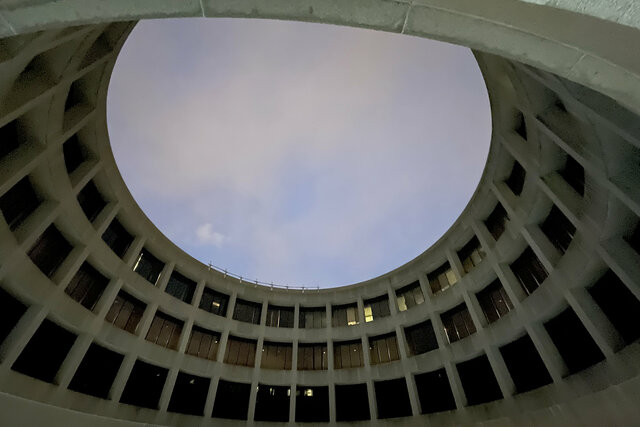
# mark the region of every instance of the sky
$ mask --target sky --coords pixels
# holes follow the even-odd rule
[[[140,21],[130,36],[117,60],[108,92],[108,126],[114,156],[126,184],[143,211],[167,237],[192,256],[252,280],[291,286],[336,287],[370,279],[408,262],[440,238],[462,212],[476,188],[486,162],[491,132],[489,101],[480,71],[469,49],[440,42],[377,31],[316,24],[264,20],[193,18]]]

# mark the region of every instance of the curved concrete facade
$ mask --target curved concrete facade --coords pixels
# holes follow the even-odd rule
[[[262,387],[288,387],[288,423],[295,423],[307,389],[326,391],[326,423],[343,423],[342,385],[364,384],[370,424],[603,424],[613,420],[624,426],[639,422],[640,368],[637,321],[640,292],[640,106],[638,7],[621,1],[609,10],[596,2],[556,1],[544,6],[522,1],[277,1],[111,2],[9,1],[0,5],[0,64],[0,209],[0,282],[4,329],[0,350],[0,420],[4,423],[137,425],[201,425],[245,422],[214,417],[223,382],[248,384],[246,419],[251,423],[272,425],[256,414]],[[462,215],[437,243],[412,261],[380,277],[343,288],[299,291],[257,286],[212,270],[185,254],[158,231],[134,202],[119,174],[111,152],[106,125],[106,98],[110,74],[122,45],[137,19],[172,16],[236,16],[292,19],[359,26],[451,41],[473,48],[488,89],[494,124],[489,158],[478,189]],[[150,408],[132,404],[129,391],[141,361],[163,370],[165,377]],[[89,371],[96,344],[120,360],[99,398],[75,390],[91,388]],[[130,295],[144,306],[134,327],[119,325],[112,315],[121,295]],[[132,239],[119,256],[102,237],[116,219]],[[325,344],[321,369],[307,369],[299,359],[304,344]],[[205,357],[193,355],[194,331],[210,330],[219,345]],[[234,341],[251,340],[257,353],[254,364],[228,360]],[[219,316],[200,308],[210,289],[228,296],[226,314]],[[140,252],[154,254],[162,269],[156,281],[142,278]],[[291,327],[267,326],[270,306],[294,310]],[[268,369],[270,343],[281,343],[287,352],[288,369]],[[321,307],[327,325],[316,328],[301,327],[301,310]],[[342,367],[341,343],[359,344],[360,367]],[[417,343],[412,327],[428,321],[432,328],[427,351]],[[400,416],[388,407],[389,390],[407,393]],[[255,302],[259,317],[251,324],[237,308],[240,301]],[[366,308],[386,295],[387,307],[369,323]],[[398,347],[384,362],[377,352],[382,338]],[[178,397],[202,401],[193,415],[187,415]],[[47,330],[59,335],[61,344],[44,353]],[[159,338],[167,323],[158,324],[157,312],[174,327],[165,340]],[[451,394],[449,403],[433,408],[434,394]],[[79,283],[99,290],[92,299],[76,290]],[[184,381],[206,385],[191,397]],[[187,297],[171,278],[185,277]],[[354,305],[341,327],[344,305]],[[445,380],[436,384],[432,372]]]

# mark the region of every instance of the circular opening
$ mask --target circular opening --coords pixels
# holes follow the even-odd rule
[[[316,24],[240,19],[143,20],[133,31],[120,54],[110,84],[108,100],[109,131],[116,162],[136,202],[165,235],[195,258],[251,279],[280,284],[330,287],[368,279],[394,269],[428,248],[455,222],[475,190],[486,162],[491,132],[489,101],[479,68],[469,49],[440,42],[375,31]]]

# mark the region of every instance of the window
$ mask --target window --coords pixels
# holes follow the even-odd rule
[[[277,327],[289,328],[293,328],[294,318],[294,308],[290,307],[283,307],[268,305],[266,324],[266,326]]]
[[[348,422],[353,421],[357,421],[370,420],[370,413],[367,388],[367,383],[355,384],[335,385],[336,422],[344,421]]]
[[[203,415],[206,400],[211,379],[189,374],[181,371],[178,374],[171,396],[168,407],[168,412],[174,412],[193,415]]]
[[[0,198],[0,209],[11,231],[14,231],[40,204],[40,199],[33,188],[29,178],[25,177],[16,184]]]
[[[470,360],[460,363],[456,365],[465,395],[469,406],[485,403],[503,398],[503,396],[488,359],[486,355],[483,355]]]
[[[261,314],[262,304],[248,301],[237,298],[233,314],[233,319],[244,322],[255,324],[260,324],[260,320]]]
[[[551,383],[552,379],[528,334],[504,346],[500,347],[500,351],[518,393],[522,393]]]
[[[253,367],[255,363],[256,345],[256,341],[252,340],[229,336],[224,358],[224,363],[243,366]]]
[[[360,340],[353,340],[355,341],[338,342],[334,342],[334,369],[343,369],[360,367],[364,366],[362,351],[362,344]]]
[[[17,324],[20,319],[27,309],[27,307],[18,300],[1,288],[0,289],[0,346]]]
[[[110,309],[105,318],[106,321],[113,324],[117,327],[126,331],[132,334],[135,334],[139,323],[146,308],[146,305],[124,291],[120,291],[114,301]]]
[[[357,307],[357,304],[345,304],[347,305],[332,306],[332,323],[333,327],[350,326],[356,325],[359,323],[359,319]]]
[[[395,332],[387,334],[373,337],[369,337],[369,348],[371,365],[374,365],[386,363],[397,360],[400,358],[398,350],[397,340]]]
[[[480,305],[487,319],[488,323],[494,322],[505,315],[514,308],[510,299],[499,280],[497,279],[481,291],[476,294]]]
[[[264,369],[290,370],[292,361],[292,344],[286,343],[265,342],[263,344],[262,353],[261,368]]]
[[[514,161],[514,164],[510,175],[505,182],[514,194],[514,195],[519,196],[522,192],[526,176],[526,172],[522,166],[518,161]]]
[[[177,350],[179,341],[183,326],[183,322],[161,312],[157,311],[148,332],[146,336],[146,340],[166,348]]]
[[[82,87],[83,81],[79,79],[74,81],[71,85],[65,102],[65,111],[69,111],[73,107],[83,104],[87,102],[85,93]]]
[[[396,295],[398,307],[399,311],[405,311],[416,306],[421,304],[425,302],[424,296],[421,289],[418,281],[397,290],[396,291]]]
[[[191,304],[195,290],[196,286],[195,282],[187,278],[178,272],[174,271],[171,275],[168,282],[166,287],[165,292],[187,303],[187,304]]]
[[[225,317],[226,315],[229,298],[227,295],[217,292],[205,287],[202,297],[200,301],[199,308],[219,316]]]
[[[627,344],[629,344],[640,338],[640,324],[637,317],[640,312],[640,302],[634,295],[613,271],[609,270],[588,291]]]
[[[537,289],[548,276],[548,272],[530,247],[527,247],[519,257],[510,266],[515,275],[518,279],[523,289],[528,296]]]
[[[544,324],[545,328],[569,370],[570,374],[576,373],[605,359],[603,354],[572,308],[569,307],[561,313]]]
[[[326,307],[300,307],[299,314],[299,328],[326,328]]]
[[[428,414],[456,409],[456,404],[445,369],[440,369],[435,371],[419,374],[415,376],[415,381],[422,414]]]
[[[470,273],[472,269],[476,266],[483,260],[486,255],[479,242],[475,235],[465,246],[458,251],[458,256],[461,261],[463,266],[466,273]]]
[[[298,349],[297,370],[326,370],[328,367],[327,343],[313,344],[308,344],[298,343]]]
[[[257,392],[254,419],[256,421],[272,421],[289,422],[289,404],[291,391],[289,386],[276,386],[259,384]]]
[[[159,402],[161,395],[168,373],[168,369],[163,368],[146,363],[138,359],[135,363],[124,389],[121,398],[119,402],[154,409],[158,409]]]
[[[85,149],[80,143],[77,134],[75,134],[67,140],[63,145],[63,150],[65,163],[68,175],[76,170],[84,161],[86,161],[88,156]]]
[[[562,178],[581,196],[584,196],[585,188],[585,175],[584,168],[571,156],[567,155],[567,159],[564,168],[559,173]]]
[[[81,208],[90,222],[93,222],[98,215],[107,204],[92,181],[90,181],[85,186],[78,194],[77,198]]]
[[[572,241],[575,234],[576,228],[562,212],[554,205],[549,214],[540,227],[543,232],[551,242],[560,252],[564,254]]]
[[[2,127],[0,127],[0,160],[16,149],[21,145],[25,143],[25,137],[22,124],[21,124],[19,119],[15,119]]]
[[[514,127],[514,131],[522,138],[526,141],[527,139],[527,131],[526,122],[524,116],[522,112],[518,111],[515,122]]]
[[[117,219],[114,219],[104,232],[102,236],[103,241],[107,244],[118,257],[122,258],[133,241],[133,237],[122,225]]]
[[[36,266],[48,277],[52,277],[55,272],[72,250],[72,246],[63,236],[54,225],[50,225],[42,234],[30,249],[28,255]]]
[[[206,329],[195,326],[193,326],[188,344],[185,353],[191,355],[201,358],[215,361],[217,357],[219,343],[220,341],[220,334]]]
[[[133,270],[145,279],[154,285],[156,285],[165,264],[146,250],[142,249],[135,264],[134,265]]]
[[[476,329],[465,303],[464,302],[444,313],[440,314],[449,342],[452,343],[464,338],[476,332]]]
[[[375,395],[378,409],[378,418],[382,419],[408,416],[412,416],[412,411],[405,378],[399,378],[390,380],[374,382]]]
[[[388,295],[385,294],[376,298],[370,299],[364,301],[364,308],[365,322],[370,322],[377,319],[385,317],[390,316],[390,312]]]
[[[219,381],[213,408],[212,416],[218,418],[241,420],[246,420],[248,412],[251,384],[243,383],[238,383],[222,380]]]
[[[70,297],[78,302],[88,310],[92,311],[107,285],[109,281],[106,277],[99,273],[96,269],[85,261],[71,280],[65,291]]]
[[[120,354],[93,343],[92,343],[74,375],[70,383],[68,388],[75,391],[101,398],[107,399],[110,390],[123,360],[124,356]]]
[[[438,292],[445,290],[456,283],[457,279],[455,274],[451,268],[448,261],[443,264],[443,265],[438,268],[427,275],[430,285],[432,291],[435,295]]]
[[[52,383],[59,369],[76,339],[76,335],[68,331],[49,320],[45,319],[31,338],[22,352],[14,363],[11,369],[21,373],[46,382]]]
[[[631,235],[626,238],[625,239],[634,250],[639,254],[640,254],[640,222],[636,227]]]
[[[412,356],[425,353],[438,348],[438,345],[436,337],[431,321],[427,319],[427,321],[411,326],[404,328],[406,340],[409,348],[409,354]]]
[[[504,232],[506,228],[505,225],[509,218],[508,214],[500,203],[498,202],[494,209],[484,222],[488,230],[495,240],[497,241]]]
[[[329,422],[329,395],[327,386],[308,386],[298,385],[296,389],[296,397],[295,422]]]

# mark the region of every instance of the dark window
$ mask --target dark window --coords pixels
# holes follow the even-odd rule
[[[299,328],[326,328],[326,307],[300,307],[299,314]]]
[[[329,422],[329,398],[327,386],[316,386],[312,387],[297,385],[296,397],[295,422]]]
[[[192,355],[201,358],[211,360],[216,360],[217,356],[220,339],[220,334],[200,327],[194,326],[192,329],[190,338],[186,350],[186,354]]]
[[[290,387],[286,386],[274,386],[259,384],[257,392],[255,409],[254,420],[259,421],[272,421],[289,422]]]
[[[81,208],[90,222],[93,222],[98,215],[106,205],[106,202],[92,181],[90,181],[85,186],[78,194],[77,198]]]
[[[227,295],[217,292],[205,287],[202,297],[200,301],[199,308],[214,314],[224,317],[226,316],[227,309],[229,298]]]
[[[353,340],[355,341],[339,342],[334,342],[334,369],[340,369],[362,367],[363,365],[362,344],[360,340]]]
[[[438,348],[438,345],[436,337],[431,321],[427,319],[427,321],[411,326],[405,328],[405,335],[409,349],[409,354],[413,356],[427,352]]]
[[[146,250],[142,249],[134,266],[133,270],[152,284],[156,284],[164,267],[164,263],[150,253]]]
[[[529,295],[537,289],[548,276],[548,272],[530,247],[527,247],[519,257],[510,266],[513,272],[518,279],[524,291]]]
[[[524,116],[522,112],[518,111],[515,122],[514,127],[514,131],[521,137],[525,140],[527,140],[527,131],[526,122]]]
[[[13,365],[12,369],[23,374],[51,383],[54,379],[60,367],[76,339],[76,335],[68,331],[49,320],[45,319],[33,335],[24,349]]]
[[[146,305],[132,296],[123,291],[120,291],[114,301],[110,309],[105,318],[106,321],[113,324],[117,327],[135,335],[138,325],[146,308]]]
[[[640,302],[635,296],[612,270],[608,270],[589,291],[593,298],[620,334],[626,343],[629,344],[637,340],[640,336],[640,323],[637,316],[640,312]]]
[[[427,414],[456,409],[456,405],[445,369],[441,369],[435,371],[419,374],[415,376],[416,386],[421,407],[421,414]]]
[[[71,84],[65,103],[65,112],[76,106],[82,104],[86,102],[86,97],[82,88],[82,80],[76,80]]]
[[[640,222],[636,227],[631,235],[625,239],[634,250],[639,254],[640,254]]]
[[[262,304],[248,301],[237,298],[233,314],[233,319],[244,322],[255,324],[260,324],[260,320],[261,314]]]
[[[67,140],[63,145],[64,158],[67,171],[70,174],[76,170],[83,162],[87,160],[87,154],[84,148],[80,143],[77,134],[75,134]]]
[[[434,294],[439,292],[445,290],[456,283],[457,279],[449,263],[446,262],[438,268],[427,275],[430,285],[431,289]]]
[[[243,366],[253,367],[255,363],[256,345],[256,341],[252,340],[229,336],[227,342],[226,350],[224,358],[224,363]]]
[[[601,361],[604,360],[604,355],[570,306],[557,316],[545,323],[545,327],[555,345],[568,368],[570,374],[576,373]]]
[[[179,371],[172,393],[168,407],[168,412],[175,412],[193,415],[203,415],[206,400],[210,383],[210,379],[185,373],[186,372]]]
[[[467,244],[458,251],[458,256],[463,266],[466,273],[468,273],[483,260],[486,255],[479,242],[475,235]]]
[[[212,415],[213,417],[229,419],[246,420],[248,412],[251,384],[230,382],[229,381],[219,380],[218,386],[215,398]]]
[[[510,299],[499,280],[497,279],[481,291],[476,294],[480,305],[487,319],[488,323],[492,323],[505,315],[514,308]]]
[[[332,323],[333,327],[351,326],[359,324],[359,317],[358,313],[357,304],[346,304],[344,305],[332,306]]]
[[[503,396],[488,359],[486,355],[482,355],[471,360],[456,364],[459,375],[467,400],[467,406],[475,405],[501,399]]]
[[[352,421],[370,420],[370,413],[367,389],[367,384],[335,385],[336,420],[337,422],[345,421],[347,422]]]
[[[514,194],[514,195],[519,196],[522,192],[525,180],[526,174],[524,169],[519,162],[515,161],[510,175],[505,182]]]
[[[547,217],[540,227],[543,232],[556,248],[564,254],[568,248],[575,234],[576,228],[562,212],[554,205]]]
[[[24,143],[24,133],[18,119],[16,119],[0,128],[0,160],[16,149],[20,145]]]
[[[398,350],[397,340],[395,332],[387,334],[373,337],[369,337],[369,348],[371,365],[386,363],[397,360],[400,358]]]
[[[28,255],[34,263],[47,277],[51,277],[72,250],[72,246],[63,236],[54,225],[50,225],[42,234],[30,249]]]
[[[395,291],[396,295],[398,310],[402,312],[421,304],[425,301],[419,282],[416,281]]]
[[[581,196],[584,196],[585,186],[585,175],[584,168],[572,157],[568,155],[564,168],[559,173],[562,178]]]
[[[178,272],[174,271],[171,275],[169,279],[166,287],[165,292],[187,303],[187,304],[191,304],[195,290],[196,286],[195,282],[187,278]]]
[[[264,341],[262,351],[261,368],[267,369],[290,370],[292,361],[292,344],[286,343],[265,342]]]
[[[267,317],[266,322],[266,326],[277,327],[289,328],[293,328],[294,320],[294,308],[290,307],[283,307],[268,305]]]
[[[528,334],[522,337],[500,348],[501,353],[518,393],[522,393],[551,383],[552,379]]]
[[[103,241],[111,248],[116,255],[122,258],[133,241],[133,237],[122,225],[117,219],[114,219],[105,231],[102,236]]]
[[[145,339],[160,346],[175,350],[177,350],[179,341],[183,326],[183,322],[161,312],[157,311]]]
[[[25,177],[16,184],[0,198],[0,209],[11,231],[13,231],[39,206],[40,200],[33,188],[28,177]]]
[[[390,312],[388,295],[385,294],[376,298],[367,300],[364,301],[364,310],[365,322],[370,322],[377,319],[385,317],[390,316]]]
[[[452,343],[464,338],[476,332],[476,329],[469,312],[465,303],[464,302],[442,314],[441,317],[449,342]]]
[[[298,343],[298,349],[297,370],[324,370],[328,369],[327,343],[315,344],[306,344]]]
[[[85,261],[71,280],[65,291],[68,295],[89,310],[92,311],[107,285],[109,281],[106,277],[99,273],[96,269]]]
[[[509,218],[508,214],[501,204],[498,202],[495,208],[489,215],[485,221],[485,224],[488,230],[495,240],[497,241],[504,232],[506,228],[505,225]]]
[[[392,379],[394,380],[378,381],[374,382],[374,386],[378,411],[378,418],[382,419],[408,416],[412,416],[412,411],[405,378]]]
[[[18,300],[1,288],[0,289],[0,346],[17,324],[20,319],[27,309],[27,307]]]
[[[157,409],[161,395],[168,373],[168,369],[163,368],[146,363],[140,360],[137,360],[132,370],[122,394],[120,402],[129,404],[153,409]]]
[[[120,354],[93,343],[89,348],[73,377],[68,388],[78,392],[106,399],[123,360],[124,356]]]

